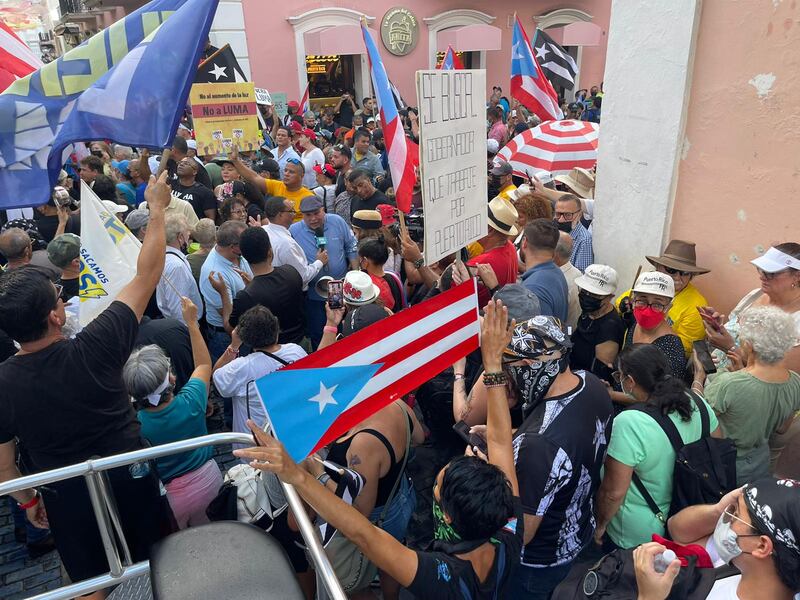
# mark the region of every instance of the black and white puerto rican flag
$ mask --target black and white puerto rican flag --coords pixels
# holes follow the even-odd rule
[[[536,59],[546,76],[556,88],[561,87],[571,90],[575,87],[575,80],[578,70],[577,64],[564,48],[551,39],[543,30],[537,29],[533,45]]]

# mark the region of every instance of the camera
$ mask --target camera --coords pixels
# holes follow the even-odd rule
[[[406,228],[412,241],[419,243],[422,243],[424,239],[424,217],[421,211],[417,210],[411,210],[413,211],[405,215]],[[396,222],[389,225],[388,229],[391,234],[399,239],[400,236],[400,224]]]

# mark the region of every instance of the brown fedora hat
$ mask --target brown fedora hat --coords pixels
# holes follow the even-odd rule
[[[677,239],[670,241],[661,255],[657,257],[653,256],[646,256],[646,259],[655,266],[659,265],[673,269],[698,274],[708,273],[711,270],[697,266],[696,259],[695,243]]]

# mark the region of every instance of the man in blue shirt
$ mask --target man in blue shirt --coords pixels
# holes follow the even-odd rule
[[[582,274],[588,266],[594,263],[592,240],[592,234],[584,225],[581,220],[582,214],[582,201],[577,195],[567,193],[559,197],[556,202],[554,216],[558,229],[569,233],[573,240],[573,247],[570,261]]]
[[[555,223],[548,219],[539,218],[530,222],[526,225],[520,252],[526,268],[526,272],[522,276],[523,285],[540,299],[541,314],[545,316],[555,316],[566,324],[568,312],[568,286],[564,275],[554,261],[554,255],[559,237],[559,231]]]
[[[306,301],[306,312],[307,332],[315,349],[322,336],[322,331],[326,321],[326,316],[324,304],[325,300],[316,291],[316,283],[321,276],[328,276],[341,280],[349,269],[358,269],[357,239],[346,221],[337,215],[325,213],[322,200],[315,195],[302,198],[300,205],[302,220],[291,225],[289,232],[302,248],[309,263],[315,262],[318,251],[324,247],[328,254],[328,262],[309,283]]]

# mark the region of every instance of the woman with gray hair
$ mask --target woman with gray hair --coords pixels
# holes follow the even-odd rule
[[[123,379],[127,390],[138,413],[142,434],[153,446],[207,435],[206,418],[208,402],[208,390],[211,373],[211,359],[197,322],[197,308],[188,298],[181,298],[182,312],[190,334],[194,368],[191,378],[178,392],[174,393],[175,377],[170,368],[170,359],[158,345],[147,345],[133,351],[123,369]],[[167,496],[180,529],[209,522],[206,513],[207,506],[217,494],[222,484],[222,478],[219,468],[212,457],[212,449],[208,447],[156,459],[159,475],[167,490]]]
[[[741,355],[742,359],[731,366],[734,370],[718,374],[705,390],[705,396],[717,415],[725,436],[733,440],[737,448],[737,483],[741,485],[769,474],[770,455],[769,440],[774,433],[786,433],[800,408],[800,375],[787,369],[782,362],[787,352],[797,344],[798,332],[793,315],[773,306],[753,306],[739,316],[739,352],[729,354],[733,357]]]
[[[200,273],[203,265],[209,253],[216,243],[216,226],[214,220],[207,218],[202,218],[195,226],[192,232],[192,237],[199,247],[193,249],[194,244],[190,245],[190,253],[187,257],[193,275],[199,287]]]

